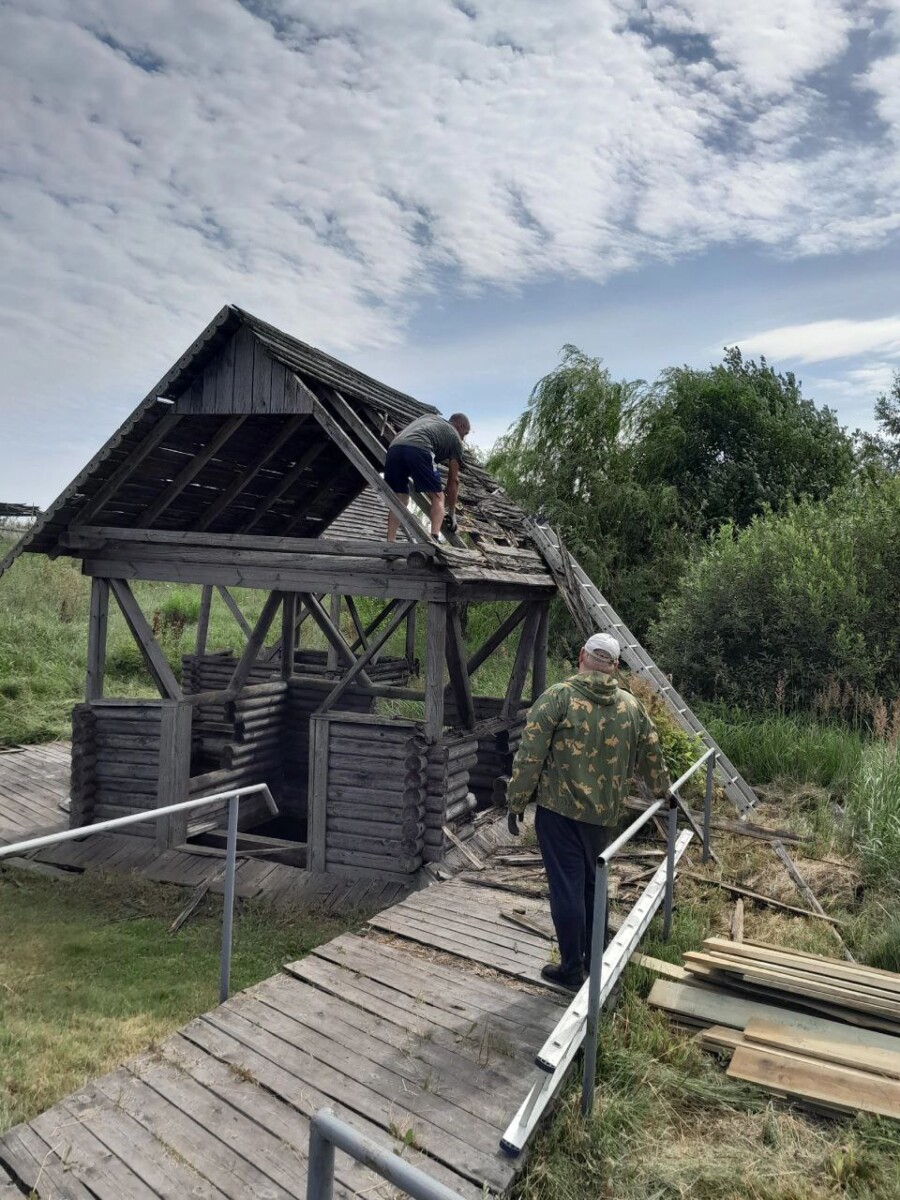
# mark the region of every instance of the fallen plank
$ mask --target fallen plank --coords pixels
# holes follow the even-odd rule
[[[897,1042],[896,1036],[874,1030],[841,1023],[781,1005],[738,995],[728,991],[659,979],[655,982],[649,997],[649,1003],[679,1017],[707,1025],[726,1025],[743,1030],[751,1019],[759,1018],[790,1025],[795,1028],[842,1038],[852,1044],[894,1050]]]
[[[480,871],[484,869],[485,864],[474,854],[468,848],[446,824],[442,828],[443,834],[452,844],[476,870]]]
[[[894,1050],[857,1045],[850,1042],[840,1036],[801,1030],[786,1024],[755,1018],[748,1022],[743,1035],[746,1041],[800,1054],[806,1057],[818,1059],[893,1079],[900,1079],[900,1038],[895,1039],[898,1047]]]
[[[743,899],[739,898],[736,902],[731,924],[731,936],[732,940],[735,944],[739,944],[743,942],[744,919],[744,904]]]
[[[853,977],[866,976],[896,984],[900,979],[900,975],[895,972],[859,963],[850,964],[838,959],[792,948],[788,952],[784,947],[748,939],[743,944],[741,953],[751,953],[762,951],[767,954],[771,952],[786,952],[796,959],[824,965],[831,971],[836,967],[841,967],[852,973]]]
[[[505,911],[500,911],[500,918],[514,925],[533,932],[549,941],[554,940],[554,934],[535,921],[530,919],[526,916]]]
[[[777,899],[726,881],[712,879],[695,872],[685,871],[684,876],[693,880],[728,891],[732,894],[752,899],[754,902],[800,915],[824,920],[835,926],[844,923],[836,918],[829,915],[787,904]]]
[[[633,953],[631,961],[650,971],[665,978],[679,981],[683,981],[690,978],[689,972],[682,966],[640,953]]]
[[[735,1048],[727,1073],[729,1077],[758,1085],[800,1102],[809,1101],[845,1112],[861,1111],[900,1120],[900,1083],[872,1075],[868,1073],[745,1043]]]

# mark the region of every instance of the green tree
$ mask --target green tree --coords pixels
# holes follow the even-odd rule
[[[504,485],[512,497],[534,515],[542,515],[561,530],[571,551],[614,604],[619,605],[639,634],[645,631],[665,588],[673,582],[682,568],[688,546],[678,518],[678,496],[672,486],[646,488],[637,481],[634,471],[635,434],[648,389],[644,382],[615,380],[599,358],[590,357],[571,344],[562,348],[560,365],[536,384],[522,417],[494,447],[486,466]]]
[[[778,373],[763,360],[744,360],[737,347],[727,349],[722,364],[703,371],[681,366],[665,372],[654,391],[647,396],[640,415],[635,469],[640,483],[647,488],[662,486],[677,491],[682,518],[690,528],[705,535],[727,521],[741,528],[766,509],[778,511],[803,495],[819,500],[850,479],[854,463],[852,441],[838,424],[833,412],[804,398],[795,375]]]
[[[863,467],[879,468],[894,472],[900,471],[900,370],[896,370],[894,376],[893,383],[889,391],[878,396],[875,402],[875,415],[878,426],[878,432],[874,434],[863,433],[857,434],[859,458]]]

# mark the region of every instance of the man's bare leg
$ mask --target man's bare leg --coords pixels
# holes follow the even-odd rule
[[[445,516],[445,501],[443,492],[431,494],[430,516],[432,537],[437,537],[441,530]]]
[[[393,509],[389,509],[388,513],[387,542],[394,542],[399,526],[399,518],[395,513]],[[408,508],[409,494],[395,493],[395,498],[404,508]]]

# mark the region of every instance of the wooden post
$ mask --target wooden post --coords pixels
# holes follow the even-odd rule
[[[340,627],[342,598],[339,593],[334,593],[330,596],[329,613],[332,624],[340,631]],[[335,645],[329,642],[327,653],[327,666],[329,670],[336,670],[338,666],[338,653]]]
[[[281,654],[281,675],[284,680],[289,680],[294,673],[294,668],[297,638],[297,609],[298,605],[296,593],[285,593],[283,598],[282,619]]]
[[[534,646],[534,653],[532,683],[532,697],[534,702],[546,689],[547,683],[548,642],[549,633],[550,600],[540,601],[540,619],[538,623]]]
[[[307,848],[309,871],[326,871],[326,830],[327,810],[329,722],[327,717],[311,716],[310,723]]]
[[[406,635],[405,654],[408,666],[411,672],[415,670],[416,658],[416,637],[417,615],[417,607],[415,604],[409,611],[407,619],[406,630]]]
[[[109,582],[105,579],[96,577],[92,579],[91,589],[88,637],[88,652],[85,698],[88,702],[103,698],[108,622],[109,600]]]
[[[507,719],[514,717],[518,711],[525,682],[532,659],[536,634],[541,618],[541,603],[531,602],[524,622],[502,711],[502,716]]]
[[[174,702],[163,702],[161,709],[159,768],[157,787],[157,808],[188,800],[190,784],[192,705]],[[183,844],[187,840],[188,813],[176,814],[157,822],[156,841],[158,848],[165,849]]]
[[[447,604],[440,602],[429,602],[427,608],[427,635],[426,642],[424,735],[429,745],[439,740],[443,732],[444,718],[444,672],[447,620]]]
[[[206,652],[210,619],[213,589],[212,585],[202,585],[201,600],[198,623],[195,653],[198,658],[203,656]]]
[[[446,657],[450,678],[450,683],[456,704],[457,716],[466,728],[474,728],[476,716],[469,678],[467,673],[465,647],[460,606],[456,604],[450,604],[448,614],[449,618],[446,634]]]

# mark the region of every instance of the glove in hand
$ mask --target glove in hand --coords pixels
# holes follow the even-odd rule
[[[518,826],[519,814],[512,812],[508,812],[507,825],[509,833],[514,836],[518,836],[520,831]]]
[[[455,509],[451,509],[446,515],[445,520],[445,525],[450,531],[454,533],[458,532],[459,526],[459,520]]]

